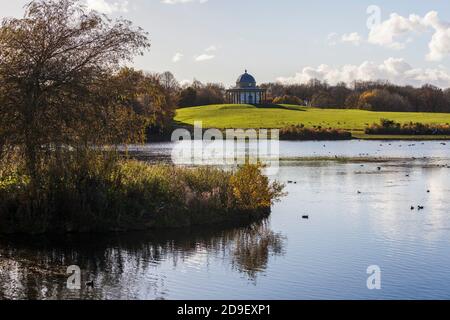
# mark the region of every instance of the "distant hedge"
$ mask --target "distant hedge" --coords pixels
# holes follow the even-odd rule
[[[450,135],[450,124],[425,124],[416,122],[416,123],[411,122],[403,124],[391,120],[385,119],[381,119],[379,124],[373,124],[365,129],[365,134],[382,135],[446,135]]]
[[[346,131],[337,129],[329,128],[315,127],[317,128],[310,128],[306,127],[302,124],[298,125],[294,125],[286,127],[280,129],[280,140],[349,140],[353,138],[351,132]]]

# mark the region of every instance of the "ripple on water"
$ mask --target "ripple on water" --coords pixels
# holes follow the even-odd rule
[[[282,161],[276,180],[298,182],[287,185],[288,196],[274,206],[271,219],[249,227],[231,228],[204,228],[171,232],[111,236],[104,239],[98,237],[53,243],[46,241],[0,239],[0,297],[12,298],[135,299],[392,299],[450,299],[450,256],[447,251],[450,240],[450,191],[449,187],[450,175],[450,148],[437,142],[411,143],[392,143],[349,141],[324,143],[304,142],[282,142],[280,150],[283,157],[292,157],[289,161]],[[93,278],[96,284],[95,289],[69,293],[65,287],[65,268],[67,264],[79,264],[83,271],[83,276]],[[379,265],[382,271],[382,291],[367,291],[367,268],[371,265]],[[385,159],[351,159],[336,161],[293,159],[297,157],[329,155],[329,153],[358,158],[361,153],[385,157]],[[157,149],[150,145],[138,150],[148,157],[169,155],[172,145],[161,143]],[[424,206],[424,210],[417,211],[418,204]],[[307,213],[309,220],[300,219]]]

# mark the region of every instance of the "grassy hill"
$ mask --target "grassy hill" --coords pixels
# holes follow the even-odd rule
[[[346,109],[323,109],[304,107],[289,105],[281,105],[274,107],[257,107],[250,105],[239,105],[225,104],[223,105],[217,105],[203,106],[179,109],[175,119],[178,123],[191,125],[196,121],[203,121],[203,127],[208,128],[279,128],[294,124],[303,124],[307,127],[321,126],[325,128],[331,127],[351,131],[356,137],[369,138],[371,137],[364,134],[364,129],[369,125],[373,123],[378,123],[381,118],[393,120],[400,123],[413,122],[444,124],[450,123],[450,114],[442,113],[384,112],[376,112],[360,110]]]

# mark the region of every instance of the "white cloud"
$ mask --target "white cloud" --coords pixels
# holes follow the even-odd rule
[[[180,61],[183,57],[184,55],[182,53],[178,52],[176,53],[175,54],[172,59],[173,62],[176,63]]]
[[[212,52],[217,50],[217,47],[214,45],[212,45],[204,50],[207,52]]]
[[[342,43],[343,42],[350,43],[356,46],[359,46],[362,40],[361,36],[356,32],[352,32],[354,33],[347,34],[343,34],[341,38]]]
[[[218,48],[214,45],[212,45],[210,46],[204,50],[204,53],[200,55],[198,55],[194,57],[195,61],[200,62],[214,59],[215,58],[215,54],[213,54],[214,52],[218,50]]]
[[[446,68],[442,67],[432,69],[428,68],[414,68],[401,58],[390,58],[379,64],[370,61],[366,61],[359,65],[345,65],[341,67],[331,67],[324,64],[317,67],[305,67],[302,71],[297,73],[292,77],[281,77],[277,79],[281,83],[305,83],[312,79],[317,79],[322,81],[326,81],[331,84],[342,82],[350,83],[356,80],[370,81],[381,80],[388,80],[393,83],[401,85],[406,85],[406,84],[418,86],[425,84],[432,84],[442,87],[450,87],[450,73]]]
[[[337,45],[339,43],[348,43],[352,44],[356,46],[359,46],[363,40],[360,34],[356,32],[353,32],[348,34],[344,34],[341,36],[337,33],[335,32],[331,32],[333,33],[328,34],[327,39],[328,45],[333,46]]]
[[[191,85],[193,82],[193,81],[188,79],[184,79],[180,81],[179,82],[182,87]]]
[[[109,14],[116,12],[128,12],[129,1],[120,1],[112,2],[112,3],[105,0],[86,0],[86,5],[88,9],[97,11],[102,13]]]
[[[171,4],[169,5],[179,4],[194,3],[194,2],[202,4],[208,2],[208,0],[162,0],[161,2],[165,4]]]
[[[428,25],[432,27],[435,31],[429,44],[429,52],[427,55],[427,60],[432,61],[439,61],[443,60],[446,56],[450,55],[450,24],[446,22],[440,22],[437,12],[431,12],[426,15],[425,20]]]
[[[411,41],[411,35],[423,33],[429,30],[435,31],[434,32],[428,46],[429,51],[426,57],[428,61],[440,61],[450,54],[450,23],[440,20],[436,11],[430,11],[423,17],[416,15],[411,15],[406,18],[395,13],[391,14],[390,18],[371,29],[368,39],[369,43],[375,44],[396,49],[403,49],[407,42]]]
[[[215,57],[215,55],[206,54],[202,54],[200,55],[195,57],[195,61],[200,62],[214,59]]]
[[[401,41],[402,39],[415,32],[423,32],[427,30],[423,20],[420,16],[412,14],[407,18],[401,16],[396,13],[392,13],[389,18],[371,29],[369,34],[368,41],[370,43],[388,47],[395,49],[401,49],[405,47],[406,41]]]
[[[331,33],[329,33],[327,37],[328,44],[332,46],[335,46],[338,42],[339,35],[337,33],[333,32]]]

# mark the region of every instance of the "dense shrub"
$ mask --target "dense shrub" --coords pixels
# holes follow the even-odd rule
[[[311,105],[311,106],[321,108],[330,108],[336,105],[335,104],[335,103],[330,93],[329,93],[325,91],[321,91],[316,93],[312,96]]]
[[[298,125],[294,125],[286,127],[280,129],[280,139],[283,140],[347,140],[352,138],[352,134],[350,132],[336,129],[328,128],[323,128],[319,127],[315,128],[310,128],[306,127],[302,124]]]
[[[197,92],[194,88],[190,87],[188,87],[179,92],[179,100],[178,105],[180,108],[183,107],[188,107],[195,106],[197,101]]]
[[[391,120],[385,119],[381,119],[379,124],[373,124],[364,130],[366,134],[387,134],[410,135],[450,135],[450,124],[430,124],[414,123],[412,122],[403,124],[397,123]]]
[[[246,165],[234,171],[225,171],[208,167],[190,168],[183,168],[167,165],[151,165],[141,162],[129,160],[114,161],[93,156],[87,166],[80,165],[74,161],[63,170],[49,166],[44,179],[39,185],[32,185],[19,164],[2,164],[0,172],[0,232],[16,232],[39,233],[54,231],[60,232],[99,231],[139,229],[162,227],[176,227],[237,221],[260,217],[269,213],[271,204],[282,195],[282,186],[277,183],[271,183],[262,175],[260,166]]]
[[[284,104],[299,105],[303,105],[304,103],[301,99],[295,96],[287,95],[282,95],[284,96],[279,96],[274,98],[272,102],[274,104]]]
[[[396,93],[391,93],[385,89],[375,89],[366,91],[361,94],[357,102],[357,108],[366,110],[375,111],[412,111],[412,107],[407,99]]]
[[[256,208],[269,208],[273,203],[274,199],[277,199],[282,193],[283,186],[277,183],[270,184],[268,178],[261,174],[259,165],[245,165],[238,170],[235,174],[230,177],[230,185],[235,203],[241,210],[253,210]]]
[[[197,106],[206,105],[217,104],[221,104],[225,102],[225,88],[222,84],[218,84],[212,83],[204,84],[198,81],[194,81],[194,83],[190,86],[186,87],[179,92],[179,100],[178,105],[180,108],[185,107]]]

